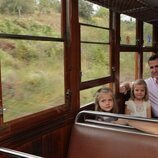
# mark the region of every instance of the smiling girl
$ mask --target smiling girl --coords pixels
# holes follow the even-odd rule
[[[131,98],[129,100],[125,102],[126,106],[125,110],[125,114],[141,117],[144,117],[151,118],[151,106],[148,99],[148,91],[146,83],[143,79],[140,79],[136,80],[133,84],[131,88]]]

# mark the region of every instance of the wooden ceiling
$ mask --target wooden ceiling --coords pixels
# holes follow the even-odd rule
[[[137,18],[141,20],[155,25],[158,26],[158,0],[87,0],[91,2],[99,5],[110,9],[116,12],[128,15],[132,17]]]

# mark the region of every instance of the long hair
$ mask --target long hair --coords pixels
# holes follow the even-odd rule
[[[98,111],[104,111],[100,108],[99,101],[99,97],[101,93],[106,93],[104,94],[110,93],[112,97],[113,101],[113,107],[111,111],[109,112],[114,113],[118,113],[118,108],[115,97],[112,90],[110,88],[104,87],[99,89],[98,89],[96,93],[95,94],[95,110]]]
[[[131,91],[131,99],[134,100],[135,98],[134,93],[134,89],[136,85],[143,85],[145,89],[145,94],[143,98],[144,101],[147,101],[149,99],[148,90],[146,82],[142,79],[139,79],[135,80],[136,81],[132,84]]]

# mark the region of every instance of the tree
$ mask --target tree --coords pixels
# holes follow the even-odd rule
[[[26,0],[28,1],[24,0],[0,0],[0,13],[3,14],[18,14],[20,16],[22,14],[33,13],[34,9],[34,4],[35,4],[34,0]]]
[[[90,3],[85,1],[86,0],[79,0],[79,15],[84,18],[89,19],[92,15],[94,10],[93,9],[93,4]]]
[[[55,10],[59,12],[61,11],[61,7],[60,2],[59,0],[36,0],[36,3],[38,7],[39,12],[43,14],[44,13],[49,13],[53,10]]]
[[[109,10],[105,8],[102,7],[101,6],[95,14],[95,16],[104,18],[106,18],[104,17],[109,18]]]

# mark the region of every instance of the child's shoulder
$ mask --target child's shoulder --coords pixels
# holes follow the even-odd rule
[[[145,100],[143,104],[148,107],[148,106],[152,106],[151,105],[149,100],[146,101]]]
[[[129,100],[124,103],[127,104],[131,104],[135,102],[131,99],[129,99]]]

